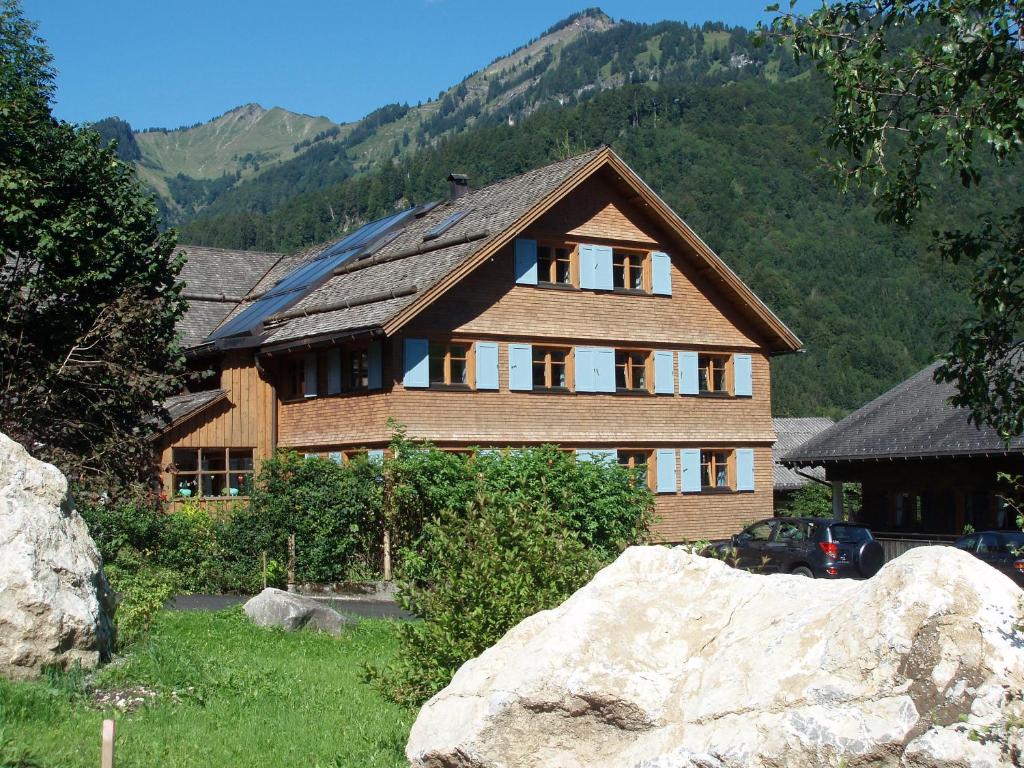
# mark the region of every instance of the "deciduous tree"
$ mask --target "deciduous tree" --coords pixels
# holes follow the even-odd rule
[[[26,445],[33,454],[58,464],[81,488],[97,490],[143,477],[153,456],[147,438],[163,414],[160,402],[177,388],[182,359],[174,329],[184,307],[175,284],[181,261],[174,259],[175,235],[159,232],[155,205],[142,191],[131,170],[109,149],[101,149],[96,133],[55,119],[49,106],[55,87],[50,55],[16,2],[0,2],[0,428]]]
[[[842,189],[862,183],[874,192],[880,218],[908,225],[930,196],[929,165],[937,160],[965,188],[984,183],[982,154],[989,154],[1000,164],[1014,164],[1024,143],[1024,6],[1016,0],[850,0],[826,5],[808,16],[791,12],[779,15],[764,32],[789,42],[797,59],[811,58],[834,88],[828,143],[842,154],[831,164]],[[1007,437],[1024,431],[1024,207],[1009,215],[984,217],[976,229],[936,233],[935,249],[954,262],[967,261],[974,267],[970,293],[976,312],[956,331],[946,360],[936,378],[957,384],[956,404],[969,407],[976,422],[990,425]]]

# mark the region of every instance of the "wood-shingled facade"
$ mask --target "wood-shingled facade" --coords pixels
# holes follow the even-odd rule
[[[342,269],[288,311],[263,324],[247,347],[234,339],[196,351],[222,364],[217,385],[227,393],[223,400],[174,425],[161,439],[163,478],[168,497],[179,496],[182,474],[175,465],[176,449],[252,448],[254,468],[278,447],[340,460],[350,451],[386,449],[389,417],[444,449],[510,448],[554,442],[582,459],[647,465],[646,476],[657,497],[655,537],[669,542],[723,536],[772,511],[771,356],[799,349],[799,341],[609,149],[605,148],[444,203],[404,228],[397,238]],[[392,290],[370,293],[376,271]],[[233,494],[230,477],[205,489]],[[419,253],[432,239],[453,245]],[[453,217],[457,222],[435,238],[431,234]],[[197,481],[191,492],[204,495]]]

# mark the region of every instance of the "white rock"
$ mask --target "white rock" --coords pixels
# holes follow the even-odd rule
[[[57,468],[32,458],[23,447],[0,432],[0,673],[13,679],[36,677],[45,666],[67,667],[78,662],[88,668],[109,657],[115,637],[112,622],[114,603],[111,591],[101,570],[101,557],[69,495],[67,481]]]
[[[756,576],[675,548],[633,547],[558,608],[529,617],[479,657],[464,664],[448,687],[424,705],[411,731],[405,754],[416,768],[581,768],[588,766],[651,768],[856,765],[959,766],[976,756],[981,764],[1014,765],[1014,733],[979,746],[967,736],[982,715],[991,735],[1017,710],[1024,685],[1023,593],[1009,579],[964,552],[944,547],[920,547],[891,562],[869,581],[823,581],[788,575]]]
[[[290,631],[306,628],[315,629],[339,635],[350,621],[321,601],[273,588],[266,588],[259,594],[247,601],[244,606],[244,611],[254,623],[262,626],[277,627]]]

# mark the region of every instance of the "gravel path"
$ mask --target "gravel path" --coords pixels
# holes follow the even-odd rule
[[[332,598],[319,598],[341,613],[357,617],[368,618],[411,619],[411,615],[400,609],[394,601],[386,599]],[[166,606],[172,610],[209,612],[221,610],[247,601],[250,597],[241,595],[179,595],[172,599]]]

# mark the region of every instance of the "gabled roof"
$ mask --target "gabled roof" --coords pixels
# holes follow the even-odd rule
[[[969,422],[967,409],[950,406],[949,399],[955,392],[954,384],[934,382],[934,372],[941,363],[937,361],[785,455],[782,460],[789,466],[821,465],[838,462],[982,455],[1024,454],[1024,437],[1013,438],[1008,446],[992,428],[980,428]]]
[[[182,292],[188,303],[188,309],[178,328],[185,349],[197,347],[219,326],[242,299],[256,288],[259,282],[282,258],[282,254],[187,245],[182,248],[187,256],[178,279],[184,284]]]
[[[772,448],[773,462],[773,486],[775,491],[791,491],[813,482],[807,476],[815,478],[824,482],[826,478],[824,468],[814,467],[804,470],[799,475],[795,469],[782,465],[781,458],[834,424],[832,419],[825,417],[792,417],[788,418],[773,418],[773,425],[777,438]]]
[[[391,335],[505,245],[580,184],[602,168],[608,168],[648,206],[716,281],[716,287],[748,310],[769,341],[771,351],[791,351],[800,348],[800,341],[753,293],[607,146],[468,192],[456,199],[420,207],[368,225],[352,234],[279,261],[263,276],[248,297],[223,318],[212,338],[223,346],[257,346],[270,349],[316,343],[347,334],[380,333]],[[429,235],[432,230],[457,212],[463,216],[433,239]],[[286,280],[303,284],[303,290],[288,292]],[[307,286],[299,278],[303,274],[315,275]],[[373,232],[373,237],[361,237],[363,232]]]

